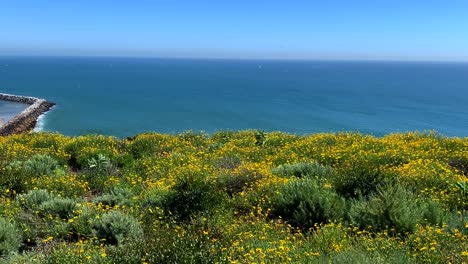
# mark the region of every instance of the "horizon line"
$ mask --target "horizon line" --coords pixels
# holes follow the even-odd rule
[[[468,58],[459,60],[453,59],[439,59],[429,58],[425,59],[407,58],[370,58],[359,57],[353,58],[325,58],[327,57],[319,58],[301,58],[293,57],[295,58],[279,57],[263,57],[259,58],[245,57],[233,57],[225,56],[227,57],[205,56],[171,56],[149,55],[111,55],[89,54],[43,54],[4,54],[0,53],[0,57],[25,57],[48,58],[102,58],[125,59],[161,59],[184,60],[192,60],[237,61],[286,61],[309,62],[321,62],[319,61],[328,62],[389,62],[426,63],[468,63]]]

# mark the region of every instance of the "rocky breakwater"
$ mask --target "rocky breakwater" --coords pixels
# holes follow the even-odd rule
[[[33,97],[21,96],[0,93],[0,100],[9,101],[27,104],[30,106],[17,115],[6,123],[7,124],[0,125],[0,135],[3,136],[21,133],[26,132],[32,130],[35,126],[40,115],[41,115],[48,111],[55,104],[47,101],[43,99]]]

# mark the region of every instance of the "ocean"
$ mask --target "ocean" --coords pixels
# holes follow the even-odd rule
[[[29,105],[25,104],[7,101],[4,101],[0,100],[0,126],[6,123],[15,116],[27,108]]]
[[[178,133],[189,130],[211,133],[222,130],[258,129],[268,131],[281,131],[298,134],[351,131],[380,136],[395,132],[434,130],[442,135],[468,137],[468,63],[352,61],[203,60],[199,59],[117,58],[71,57],[0,57],[0,92],[44,98],[58,105],[40,119],[38,129],[70,135],[77,135],[95,133],[123,137],[132,136],[143,132]],[[4,104],[0,104],[0,111],[5,108]]]

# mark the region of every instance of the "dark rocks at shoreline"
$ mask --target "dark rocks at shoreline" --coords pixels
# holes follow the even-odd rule
[[[20,103],[29,104],[30,106],[23,111],[8,122],[0,127],[0,135],[5,136],[13,134],[17,134],[27,132],[34,128],[40,115],[50,110],[55,104],[42,99],[31,97],[20,96],[5,94],[0,94],[0,100],[11,101]]]

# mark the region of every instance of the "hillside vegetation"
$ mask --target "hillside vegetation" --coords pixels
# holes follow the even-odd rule
[[[304,136],[256,131],[237,132],[220,132],[210,135],[189,132],[177,135],[149,133],[122,140],[98,135],[67,137],[59,134],[37,133],[0,137],[0,262],[13,263],[325,263],[468,263],[468,138],[447,138],[431,132],[423,133],[390,134],[382,138],[352,133],[318,134]]]

